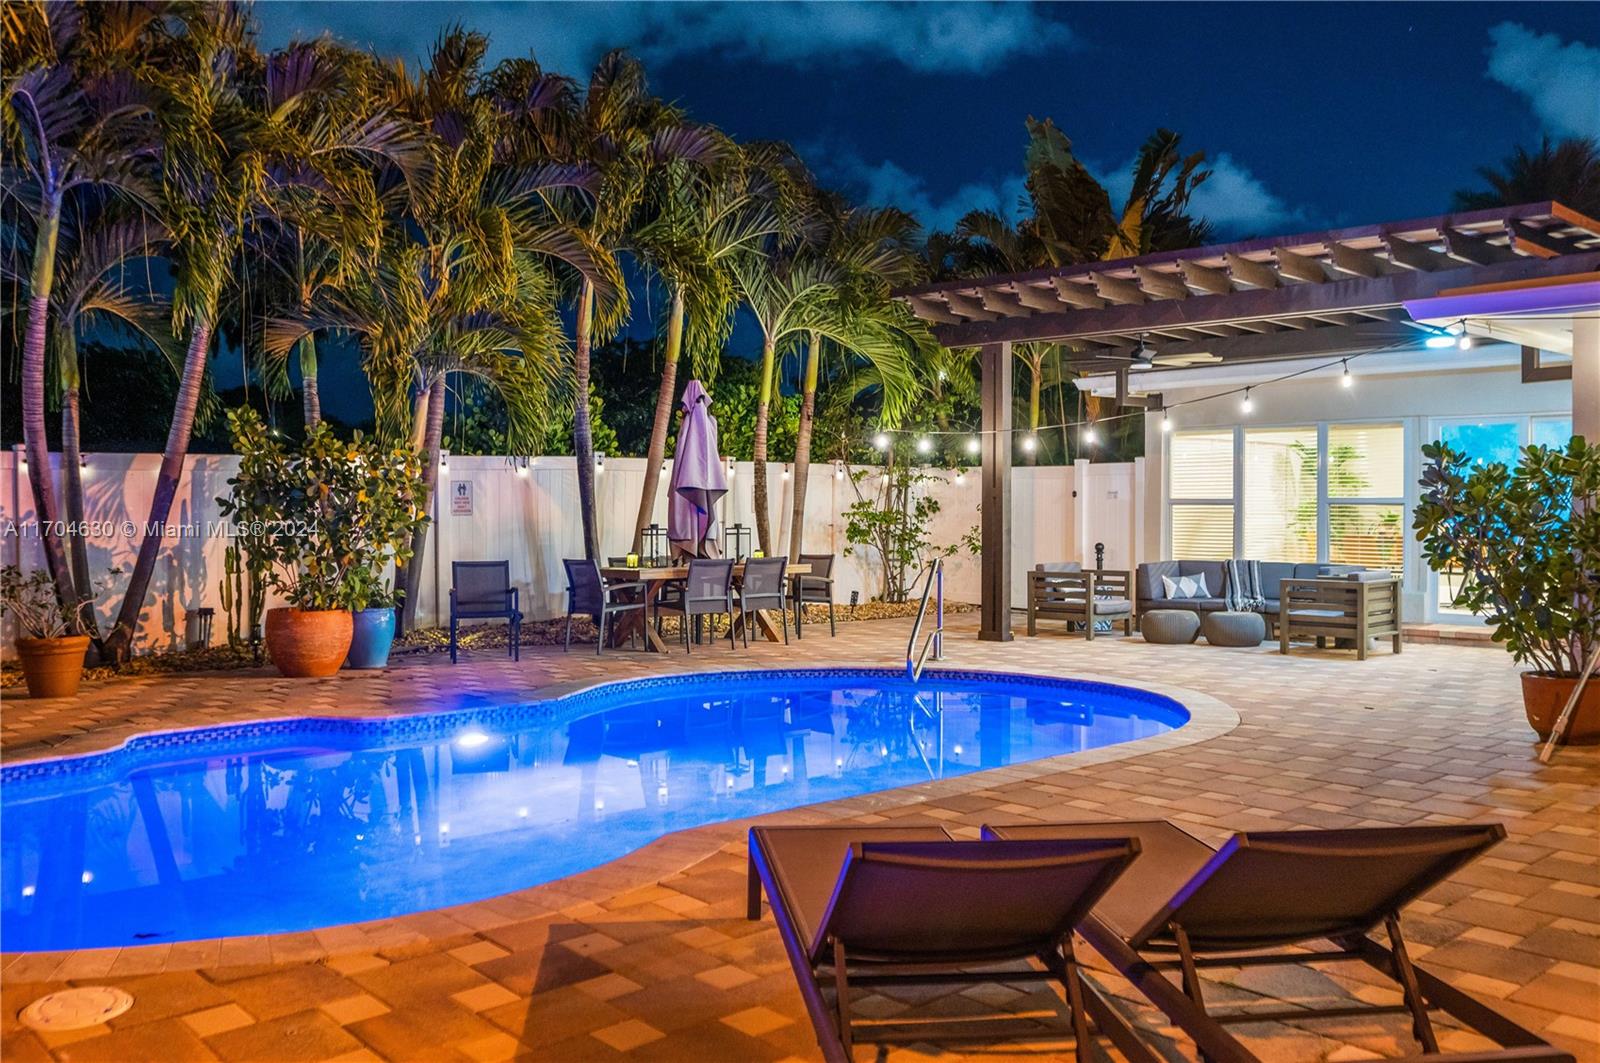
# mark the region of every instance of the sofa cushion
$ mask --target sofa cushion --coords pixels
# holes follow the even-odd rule
[[[1220,561],[1189,561],[1179,560],[1179,574],[1187,576],[1205,576],[1207,587],[1211,595],[1222,596],[1225,592],[1225,564]]]
[[[1277,599],[1280,595],[1281,582],[1285,579],[1293,579],[1297,574],[1295,564],[1287,562],[1260,562],[1261,588],[1263,595],[1269,599]]]
[[[1162,576],[1161,581],[1164,591],[1164,597],[1170,600],[1181,600],[1212,597],[1216,595],[1218,588],[1211,587],[1203,575],[1194,576],[1180,575],[1176,577]]]
[[[1180,562],[1176,561],[1141,562],[1135,569],[1135,596],[1141,600],[1160,600],[1165,598],[1165,592],[1161,576],[1174,577],[1180,575]]]

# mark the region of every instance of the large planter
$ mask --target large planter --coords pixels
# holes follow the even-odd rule
[[[15,642],[30,698],[46,698],[72,696],[78,691],[90,638],[86,636],[63,636],[55,638],[18,638]]]
[[[1559,677],[1537,672],[1523,672],[1521,676],[1525,711],[1529,723],[1541,740],[1547,740],[1576,684],[1576,678]],[[1580,698],[1566,733],[1566,741],[1575,744],[1591,744],[1600,742],[1600,675],[1592,676]]]
[[[353,636],[345,666],[352,669],[381,669],[387,667],[396,627],[396,609],[387,607],[353,611]]]
[[[352,614],[347,610],[303,610],[295,608],[275,608],[267,611],[265,619],[267,652],[272,661],[283,675],[291,677],[321,677],[335,674],[347,656],[353,636]]]

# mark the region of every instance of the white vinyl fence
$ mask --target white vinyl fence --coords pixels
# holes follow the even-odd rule
[[[574,458],[538,457],[524,471],[506,458],[450,456],[440,474],[417,614],[422,627],[447,623],[451,560],[510,559],[513,582],[522,589],[523,611],[532,619],[553,618],[565,609],[562,558],[582,555]],[[1025,571],[1039,560],[1094,560],[1093,543],[1105,543],[1107,568],[1132,567],[1141,521],[1143,460],[1132,463],[1014,469],[1012,485],[1013,605],[1024,605]],[[193,613],[204,606],[215,609],[213,643],[225,637],[226,623],[219,592],[227,541],[216,502],[238,465],[233,456],[201,455],[187,459],[135,644],[140,653],[183,648],[193,633]],[[91,571],[123,570],[98,601],[101,625],[109,625],[134,562],[160,463],[160,454],[86,454],[84,470]],[[846,604],[854,591],[864,603],[880,593],[881,565],[875,551],[846,543],[844,511],[856,498],[849,478],[836,476],[837,466],[822,462],[811,466],[803,549],[840,555],[836,570],[838,600]],[[25,465],[19,450],[0,453],[0,563],[42,569],[44,562]],[[617,556],[628,553],[644,474],[644,459],[606,458],[596,484],[601,552]],[[971,469],[958,484],[954,470],[933,470],[940,478],[926,486],[942,503],[931,529],[934,543],[955,543],[979,522],[979,471]],[[752,464],[738,462],[721,508],[722,528],[741,522],[754,534]],[[769,465],[770,518],[780,551],[787,551],[793,484],[782,462]],[[947,563],[946,595],[957,602],[978,600],[978,560],[962,552]],[[663,476],[655,520],[665,526],[667,484]]]

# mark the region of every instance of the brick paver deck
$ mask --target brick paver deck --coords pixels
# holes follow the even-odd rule
[[[1053,634],[1002,645],[975,642],[972,617],[959,618],[947,643],[949,666],[1095,676],[1204,694],[1235,710],[1207,711],[1202,741],[1168,741],[970,775],[958,785],[908,788],[772,816],[771,821],[937,822],[969,835],[984,821],[1170,817],[1209,840],[1236,829],[1501,820],[1509,841],[1408,909],[1405,920],[1421,963],[1592,1063],[1600,1053],[1600,748],[1564,750],[1550,767],[1537,765],[1510,658],[1493,648],[1419,644],[1357,664],[1349,653],[1146,646],[1136,638],[1072,639]],[[56,954],[5,955],[1,983],[5,1061],[266,1060],[615,1060],[769,1061],[817,1058],[814,1040],[771,920],[745,922],[743,823],[676,834],[607,867],[495,900],[370,924],[282,935]],[[581,682],[686,669],[828,663],[897,664],[908,626],[898,621],[842,625],[837,640],[814,628],[802,644],[657,657],[525,651],[521,665],[482,655],[451,669],[445,657],[406,660],[386,673],[292,682],[264,674],[145,679],[101,686],[66,704],[6,699],[0,742],[7,759],[103,748],[139,731],[272,716],[377,714],[508,700]],[[1236,1027],[1266,1058],[1347,1060],[1415,1051],[1400,1020],[1379,1019]],[[1324,974],[1221,969],[1208,976],[1208,1001],[1392,999],[1389,989],[1344,966]],[[864,1016],[1058,1010],[1054,995],[1028,986],[889,990],[861,1002]],[[16,1014],[31,999],[69,984],[117,984],[135,995],[135,1007],[105,1027],[44,1037],[21,1027]],[[1097,975],[1154,1038],[1172,1033],[1103,974]],[[984,1051],[975,1059],[1054,1058],[1060,1043]],[[1446,1048],[1477,1043],[1458,1030],[1444,1035]],[[933,1046],[912,1046],[891,1058],[933,1055]]]

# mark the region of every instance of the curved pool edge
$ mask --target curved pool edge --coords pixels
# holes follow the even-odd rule
[[[3,980],[11,980],[16,962],[47,967],[52,960],[84,968],[83,977],[103,977],[112,962],[147,973],[193,970],[238,964],[307,963],[477,933],[522,922],[566,914],[578,918],[603,901],[654,885],[724,851],[742,852],[744,834],[755,823],[822,823],[847,820],[933,800],[991,789],[997,782],[1014,783],[1206,742],[1227,734],[1240,725],[1239,713],[1225,701],[1190,688],[1141,680],[1137,688],[1124,678],[1089,672],[1044,677],[1034,672],[988,669],[929,669],[930,673],[987,675],[1024,679],[1100,683],[1157,694],[1175,701],[1189,714],[1189,721],[1162,734],[1092,749],[749,817],[707,824],[667,834],[613,860],[565,877],[481,900],[365,922],[338,924],[302,931],[157,944],[54,951],[0,953]],[[553,697],[546,689],[526,703],[549,701],[637,680],[580,681]],[[177,728],[131,736],[101,753],[116,753],[137,737],[197,729]],[[818,668],[777,670],[894,672],[883,668],[837,669]],[[390,719],[443,715],[437,711],[385,716]],[[359,722],[373,717],[326,717],[341,722]],[[661,678],[711,675],[694,671]],[[310,717],[282,717],[271,722],[302,720]],[[50,760],[73,759],[87,754],[76,753]],[[148,971],[140,963],[140,957],[149,957]]]

